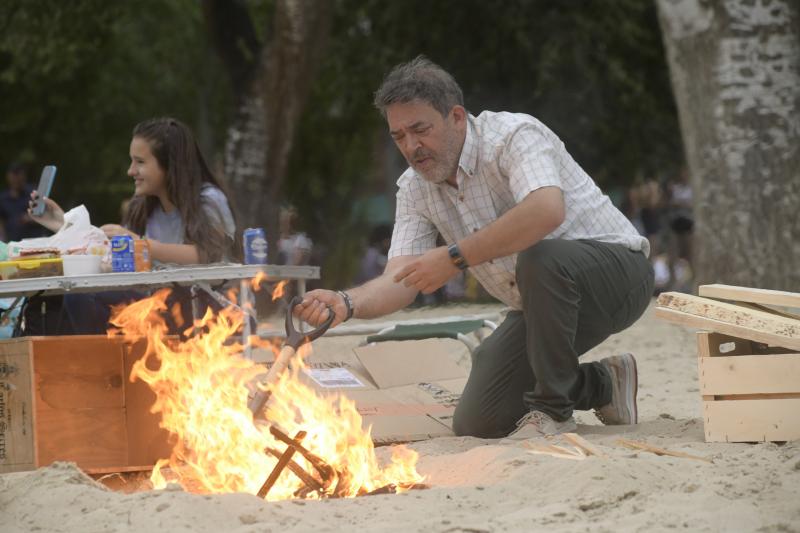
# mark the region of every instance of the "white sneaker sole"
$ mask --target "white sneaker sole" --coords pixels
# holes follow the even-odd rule
[[[623,359],[623,368],[625,380],[626,383],[633,383],[633,387],[627,387],[624,392],[626,396],[625,401],[625,405],[632,406],[631,419],[631,424],[635,424],[638,423],[638,409],[637,405],[638,385],[638,372],[635,358],[630,354],[625,354],[621,356]]]

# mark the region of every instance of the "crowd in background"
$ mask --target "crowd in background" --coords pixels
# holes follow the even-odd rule
[[[694,221],[692,210],[692,193],[687,172],[684,168],[675,176],[666,180],[658,180],[654,178],[639,180],[629,188],[620,208],[641,234],[647,237],[651,248],[650,256],[655,272],[656,293],[672,290],[683,291],[690,291],[693,278],[692,263],[692,248]]]
[[[5,176],[6,182],[6,188],[0,191],[0,241],[6,242],[17,241],[27,238],[41,237],[49,233],[43,227],[32,219],[27,211],[33,186],[28,181],[28,174],[27,167],[20,163],[12,163],[7,168]]]

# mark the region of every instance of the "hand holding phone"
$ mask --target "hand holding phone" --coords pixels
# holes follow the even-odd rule
[[[45,212],[46,208],[46,204],[43,198],[49,197],[55,177],[57,169],[54,165],[49,165],[44,167],[43,171],[38,184],[36,197],[33,201],[31,212],[32,216],[41,217]]]

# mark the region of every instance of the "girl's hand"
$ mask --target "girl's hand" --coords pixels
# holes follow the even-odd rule
[[[54,201],[47,197],[41,199],[45,204],[45,212],[40,216],[35,216],[32,212],[34,202],[38,197],[38,193],[35,189],[31,194],[31,198],[27,212],[31,219],[54,232],[56,232],[64,225],[64,210]]]
[[[135,239],[139,239],[140,237],[134,233],[123,227],[119,225],[115,224],[107,224],[100,227],[100,228],[105,234],[109,239],[115,236],[126,235],[130,236]]]

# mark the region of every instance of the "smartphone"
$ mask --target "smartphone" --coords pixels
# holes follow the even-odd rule
[[[50,194],[57,170],[56,166],[52,165],[44,166],[44,168],[40,178],[37,190],[37,198],[34,202],[31,212],[34,216],[42,216],[46,209],[46,204],[42,199],[50,196]]]

